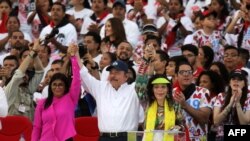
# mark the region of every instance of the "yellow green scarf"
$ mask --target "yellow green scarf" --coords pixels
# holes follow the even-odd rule
[[[146,131],[150,131],[155,129],[156,118],[158,105],[156,101],[155,100],[149,108],[148,108],[146,120]],[[173,109],[171,111],[168,105],[167,99],[166,101],[165,99],[164,106],[164,116],[165,120],[164,121],[165,127],[164,131],[168,130],[175,125],[175,113]],[[173,135],[165,134],[164,135],[164,141],[174,141],[174,137]],[[152,141],[153,139],[153,133],[146,133],[145,136],[146,141]]]

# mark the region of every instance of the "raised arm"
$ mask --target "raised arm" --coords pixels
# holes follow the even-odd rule
[[[233,34],[235,34],[235,26],[238,20],[242,18],[244,15],[245,14],[241,11],[239,11],[236,16],[233,16],[231,21],[227,27],[226,29],[226,33]]]
[[[70,54],[71,58],[70,57],[71,61],[71,66],[73,78],[71,84],[70,88],[69,93],[72,99],[75,104],[77,103],[79,98],[81,87],[80,73],[80,69],[77,59],[76,54],[78,51],[77,46],[75,45],[70,45],[68,49],[68,53]]]
[[[247,94],[247,98],[246,101],[248,102],[244,102],[244,104],[243,106],[240,102],[240,100],[242,96],[242,91],[238,91],[238,95],[237,93],[235,97],[236,97],[235,103],[237,104],[235,104],[238,117],[239,121],[241,125],[248,125],[250,122],[250,104],[249,106],[250,98],[249,100],[250,94]],[[243,111],[244,106],[246,106],[246,111]]]

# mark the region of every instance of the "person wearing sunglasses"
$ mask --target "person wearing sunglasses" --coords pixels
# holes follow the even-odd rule
[[[173,90],[173,97],[175,102],[179,104],[177,109],[176,112],[181,114],[185,123],[184,126],[185,126],[186,138],[188,138],[191,140],[203,140],[207,138],[208,126],[209,117],[212,110],[210,101],[209,100],[210,93],[208,89],[197,86],[193,83],[194,76],[193,75],[193,69],[190,63],[188,62],[183,62],[179,63],[175,70],[176,76],[178,83],[178,84]]]

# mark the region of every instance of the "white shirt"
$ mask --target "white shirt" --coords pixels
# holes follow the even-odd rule
[[[184,14],[188,16],[189,17],[191,17],[193,15],[193,11],[192,8],[195,7],[199,7],[199,9],[204,9],[204,7],[207,7],[211,2],[211,0],[207,0],[203,1],[197,0],[198,1],[194,0],[189,0],[187,3],[186,7],[185,8]]]
[[[89,9],[85,8],[80,11],[75,11],[75,8],[74,7],[66,11],[67,14],[74,16],[74,17],[77,21],[78,19],[81,20],[82,20],[86,17],[88,17],[92,15],[93,13],[93,11]]]
[[[88,17],[85,18],[81,29],[80,33],[84,35],[85,34],[89,31],[88,29],[91,24],[96,24],[96,22],[91,19],[89,15]],[[103,27],[101,26],[105,25],[106,21],[110,18],[112,18],[112,16],[113,15],[109,14],[104,18],[103,18],[101,22],[99,23],[99,27]]]
[[[0,87],[0,117],[3,117],[7,116],[8,112],[8,105],[5,93],[2,87]]]
[[[139,40],[139,38],[141,34],[139,30],[139,29],[138,25],[134,22],[127,19],[124,19],[123,22],[123,24],[125,31],[127,41],[131,44],[134,49],[135,49],[137,44]],[[103,39],[105,36],[105,27],[104,25],[101,29],[100,34],[101,38]]]
[[[73,42],[77,42],[77,33],[75,27],[70,23],[69,23],[65,25],[59,28],[58,27],[59,32],[55,37],[58,42],[65,46],[67,46],[71,43]],[[43,39],[44,39],[46,35],[51,33],[52,29],[53,28],[49,25],[47,25],[41,32],[40,37],[38,38]]]
[[[140,104],[135,89],[135,83],[129,85],[126,83],[120,86],[121,87],[117,90],[116,91],[108,81],[100,81],[96,79],[88,73],[88,70],[83,66],[80,72],[82,81],[82,84],[84,88],[89,90],[89,94],[90,92],[96,100],[97,106],[98,125],[100,132],[120,132],[133,131],[137,130],[139,122],[140,108]]]
[[[99,66],[102,55],[103,54],[98,54],[97,56],[92,59],[99,65],[97,66]]]

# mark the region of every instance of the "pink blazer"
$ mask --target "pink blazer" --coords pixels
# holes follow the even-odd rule
[[[80,69],[76,57],[71,57],[73,76],[72,82],[70,88],[69,93],[60,98],[58,98],[54,97],[52,103],[49,108],[45,109],[44,108],[45,99],[42,100],[38,102],[35,112],[35,116],[33,126],[32,137],[32,141],[64,141],[69,138],[75,136],[76,134],[74,123],[74,113],[79,97],[81,84],[80,75]]]

